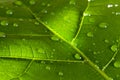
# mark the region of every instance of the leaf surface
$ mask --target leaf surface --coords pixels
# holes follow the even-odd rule
[[[89,2],[86,0],[4,0],[0,0],[0,46],[0,63],[1,61],[0,70],[0,76],[2,80],[41,80],[39,79],[46,80],[114,80],[112,79],[119,80],[119,76],[120,75],[119,68],[119,39],[120,34],[119,29],[119,0],[100,0],[102,1],[97,0]]]

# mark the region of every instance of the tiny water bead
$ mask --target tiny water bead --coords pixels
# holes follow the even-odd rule
[[[101,28],[107,28],[108,26],[108,24],[103,22],[104,23],[100,23],[99,26]]]
[[[0,37],[6,37],[5,33],[4,32],[0,32]]]
[[[51,40],[58,41],[59,41],[59,38],[57,36],[53,36],[52,35]]]
[[[45,13],[48,13],[48,11],[46,10],[42,11]]]
[[[81,58],[82,57],[78,54],[76,54],[74,55],[75,59],[80,60]]]
[[[22,2],[18,0],[14,2],[15,5],[20,6],[22,5]]]
[[[8,15],[12,15],[13,13],[13,11],[11,10],[7,10],[6,13]]]
[[[107,7],[109,8],[113,7],[113,4],[108,4]]]
[[[33,5],[37,2],[34,0],[30,0],[29,3],[31,5]]]
[[[18,27],[18,24],[17,23],[13,23],[14,28],[15,27]]]
[[[104,41],[105,43],[109,43],[109,40],[105,39]]]
[[[93,37],[93,33],[92,32],[88,32],[87,35],[89,37]]]
[[[39,21],[38,23],[37,21],[33,24],[38,25],[39,25]]]
[[[51,69],[50,66],[46,66],[46,70],[50,70]]]
[[[4,26],[8,26],[8,21],[3,20],[3,21],[0,22],[1,25]]]
[[[58,74],[59,76],[63,76],[63,72],[60,71]]]
[[[114,67],[119,68],[120,68],[120,61],[115,61],[114,63]]]
[[[111,46],[111,50],[114,52],[115,52],[119,49],[116,49],[119,47],[115,44]]]
[[[47,4],[47,7],[51,6],[51,4]]]

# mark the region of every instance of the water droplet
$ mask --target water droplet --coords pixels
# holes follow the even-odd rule
[[[101,28],[107,28],[108,26],[108,24],[103,22],[104,23],[100,23],[99,26]]]
[[[119,40],[117,38],[116,42],[119,43]]]
[[[94,51],[93,54],[97,54],[98,53]]]
[[[120,75],[118,73],[116,76],[117,78],[120,77]]]
[[[8,10],[7,9],[6,14],[11,15],[13,14],[13,11],[12,10]]]
[[[107,7],[110,8],[114,6],[112,4],[108,4]]]
[[[42,11],[45,13],[48,13],[48,11],[46,10]]]
[[[99,66],[97,65],[94,66],[99,69]]]
[[[98,59],[97,61],[96,59],[95,63],[99,63]]]
[[[75,59],[76,59],[80,60],[81,58],[82,57],[78,54],[76,54],[74,55]]]
[[[59,38],[57,36],[53,36],[52,35],[51,40],[58,41],[59,41]]]
[[[6,37],[5,33],[4,32],[0,32],[0,37]]]
[[[88,13],[84,13],[83,16],[90,16],[92,15]]]
[[[51,50],[55,52],[56,50],[55,49]]]
[[[114,14],[119,15],[120,15],[120,12],[117,12]]]
[[[94,47],[96,44],[97,43],[93,43]]]
[[[46,66],[46,70],[50,70],[51,69],[50,66]]]
[[[44,49],[40,48],[38,50],[39,53],[45,53]]]
[[[104,41],[105,43],[109,43],[109,40],[105,39]]]
[[[120,5],[116,4],[115,3],[115,7],[118,7]]]
[[[51,6],[51,4],[47,4],[47,7]]]
[[[88,0],[88,2],[91,2],[91,0]]]
[[[7,26],[8,25],[8,21],[3,20],[3,22],[2,20],[0,24],[3,26]]]
[[[24,41],[26,41],[26,39],[24,38],[21,39]]]
[[[58,74],[59,76],[63,76],[63,72],[60,71]]]
[[[22,5],[22,2],[18,0],[14,2],[15,5],[20,6]]]
[[[117,51],[117,47],[119,47],[115,44],[111,46],[111,50],[114,52],[116,52]]]
[[[30,0],[29,3],[30,5],[34,5],[36,3],[35,0]]]
[[[120,68],[120,61],[115,61],[114,63],[114,67],[119,68]]]
[[[14,28],[15,27],[18,27],[18,24],[17,23],[13,23]]]
[[[35,22],[35,25],[39,25],[39,22]]]
[[[93,33],[92,32],[88,32],[87,35],[89,37],[93,37]]]

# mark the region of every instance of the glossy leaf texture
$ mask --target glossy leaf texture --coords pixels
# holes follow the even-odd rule
[[[119,19],[120,14],[119,9],[120,1],[118,0],[60,0],[4,0],[0,0],[0,64],[1,62],[0,69],[0,79],[3,80],[118,80],[120,79],[119,75],[120,75],[119,43],[120,37]]]

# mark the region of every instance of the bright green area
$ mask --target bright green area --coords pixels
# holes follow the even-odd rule
[[[120,58],[119,50],[120,38],[120,5],[120,1],[118,0],[61,0],[0,0],[0,64],[1,62],[0,69],[0,80],[120,80]]]

